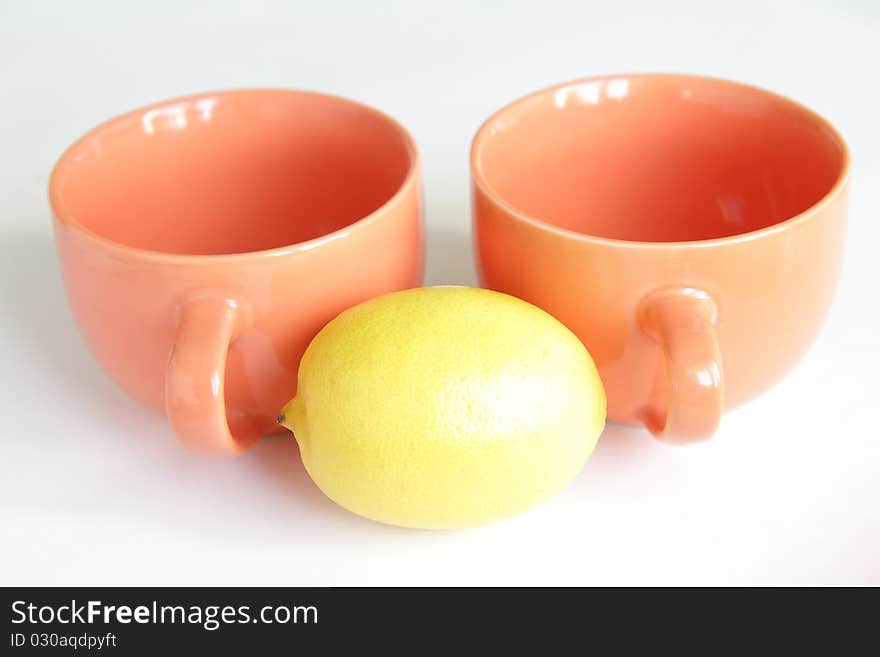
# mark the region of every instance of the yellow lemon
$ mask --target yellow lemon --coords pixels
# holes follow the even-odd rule
[[[307,348],[300,365],[297,396],[283,408],[278,420],[295,433],[307,472],[326,495],[350,511],[384,523],[421,528],[455,528],[493,521],[529,508],[559,491],[580,471],[603,429],[606,413],[605,393],[592,358],[577,337],[549,314],[515,297],[483,289],[456,287],[418,288],[386,295],[348,309],[324,327]]]

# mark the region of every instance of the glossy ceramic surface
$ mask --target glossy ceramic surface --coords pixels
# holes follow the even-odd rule
[[[756,396],[784,375],[808,348],[826,315],[837,281],[844,244],[849,157],[845,142],[830,124],[806,108],[769,92],[732,82],[689,76],[648,74],[600,77],[569,83],[535,93],[504,108],[486,122],[475,137],[471,155],[475,238],[480,276],[485,286],[516,295],[549,311],[579,335],[595,359],[607,391],[609,420],[645,424],[657,437],[674,442],[706,438],[714,432],[723,411]]]
[[[294,395],[299,358],[315,333],[342,310],[379,294],[420,285],[423,269],[423,233],[419,159],[414,141],[399,124],[374,109],[340,98],[298,91],[251,90],[203,94],[165,102],[126,114],[91,131],[67,151],[56,166],[49,184],[57,246],[66,289],[77,322],[95,358],[116,382],[138,400],[168,414],[174,432],[189,448],[216,453],[236,453],[276,427],[275,418],[282,405]]]

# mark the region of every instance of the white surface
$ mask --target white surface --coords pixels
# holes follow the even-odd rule
[[[3,450],[0,467],[0,584],[449,584],[880,583],[880,430],[878,426],[880,239],[880,132],[877,66],[880,61],[880,4],[875,2],[675,3],[454,3],[223,2],[4,2],[0,11],[0,406]],[[829,321],[810,353],[785,381],[759,399],[727,415],[712,442],[689,448],[665,448],[640,431],[610,426],[581,476],[555,500],[507,522],[463,532],[434,533],[393,529],[351,516],[325,498],[308,480],[292,439],[267,439],[241,458],[223,461],[190,456],[173,442],[163,418],[143,409],[114,387],[87,354],[64,300],[51,238],[45,191],[50,166],[66,145],[95,123],[138,105],[188,92],[243,86],[284,86],[330,91],[381,107],[410,127],[424,154],[427,201],[429,283],[474,283],[469,232],[468,146],[475,129],[493,110],[532,89],[591,74],[647,70],[680,71],[740,79],[792,96],[831,118],[851,142],[855,162],[850,234],[844,274]]]

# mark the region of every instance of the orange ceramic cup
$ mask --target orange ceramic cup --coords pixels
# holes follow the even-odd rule
[[[111,377],[136,399],[167,414],[174,432],[188,448],[224,454],[242,451],[261,435],[276,430],[276,413],[295,392],[298,363],[306,346],[322,325],[346,308],[380,294],[420,284],[423,270],[423,233],[419,159],[414,141],[396,121],[373,109],[341,98],[297,91],[253,90],[200,94],[147,107],[109,121],[83,137],[62,156],[51,177],[50,196],[62,273],[74,316],[94,356]]]
[[[732,82],[683,75],[623,75],[591,78],[537,92],[498,111],[478,131],[472,146],[473,206],[480,277],[487,287],[516,295],[549,311],[579,335],[596,360],[607,391],[609,419],[623,424],[644,424],[660,439],[676,442],[704,439],[715,431],[722,411],[754,397],[780,379],[804,353],[816,335],[831,302],[841,264],[844,241],[849,158],[844,140],[829,123],[801,105],[769,92]]]

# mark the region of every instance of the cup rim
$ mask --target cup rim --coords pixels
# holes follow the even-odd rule
[[[546,232],[570,239],[599,245],[640,249],[686,249],[711,247],[753,240],[790,229],[807,221],[830,205],[846,187],[850,178],[851,158],[849,146],[837,128],[823,116],[797,101],[758,86],[723,78],[682,73],[649,72],[645,73],[615,73],[590,76],[551,85],[518,98],[498,109],[483,122],[472,139],[470,154],[472,183],[491,201],[514,219]],[[481,149],[491,137],[490,132],[495,123],[508,113],[537,98],[570,86],[593,82],[619,80],[658,79],[662,78],[719,83],[738,90],[758,94],[786,104],[829,132],[840,148],[842,157],[839,173],[833,184],[821,198],[800,213],[756,230],[711,239],[675,241],[646,241],[618,239],[597,236],[559,227],[515,208],[493,190],[486,179],[480,160]]]
[[[57,222],[71,228],[100,246],[141,261],[168,262],[179,264],[206,264],[263,257],[275,257],[310,250],[360,231],[379,220],[380,216],[410,191],[417,182],[421,165],[421,156],[414,138],[402,124],[390,115],[374,107],[343,96],[316,91],[276,87],[257,87],[214,90],[194,93],[150,103],[103,121],[82,135],[66,148],[54,165],[49,177],[48,194],[50,207]],[[308,95],[362,110],[389,124],[403,140],[409,159],[407,172],[395,192],[373,211],[338,229],[308,240],[260,250],[231,253],[203,254],[175,253],[141,248],[113,240],[91,230],[75,219],[61,201],[60,186],[62,177],[68,169],[76,164],[77,156],[90,141],[113,129],[140,120],[145,112],[175,104],[188,103],[202,99],[219,98],[251,94],[271,96],[280,95]]]

